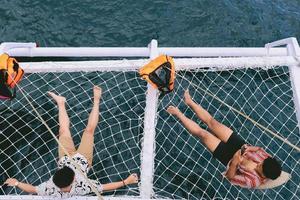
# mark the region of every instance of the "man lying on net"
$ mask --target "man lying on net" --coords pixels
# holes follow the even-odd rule
[[[76,162],[80,168],[79,169],[71,162],[69,157],[65,155],[63,150],[60,146],[58,150],[59,156],[58,169],[52,177],[47,181],[35,187],[30,184],[20,182],[13,178],[7,179],[5,183],[11,186],[15,186],[28,193],[35,193],[39,195],[55,196],[60,197],[68,197],[88,194],[92,193],[92,189],[88,182],[78,170],[79,170],[86,175],[89,169],[92,165],[94,138],[94,134],[99,118],[99,105],[102,91],[100,87],[94,86],[93,90],[94,94],[94,102],[92,110],[89,116],[88,123],[82,137],[80,145],[76,151],[71,135],[69,124],[69,118],[66,111],[65,104],[66,99],[51,92],[47,93],[57,102],[59,113],[59,141],[71,156],[74,162]],[[138,183],[138,178],[136,174],[131,174],[129,177],[122,181],[105,184],[101,184],[96,180],[89,179],[95,188],[100,192],[108,190],[113,190],[129,184]]]
[[[188,90],[186,90],[184,96],[185,103],[195,112],[199,119],[205,123],[214,135],[203,129],[196,123],[184,115],[177,107],[171,106],[168,107],[167,112],[177,117],[191,134],[200,138],[202,142],[212,153],[214,157],[227,166],[226,176],[232,184],[238,185],[244,187],[253,188],[257,187],[263,183],[268,179],[272,179],[273,180],[280,176],[281,172],[281,167],[277,160],[273,158],[261,148],[248,145],[245,141],[231,130],[231,129],[215,120],[207,111],[193,101]]]

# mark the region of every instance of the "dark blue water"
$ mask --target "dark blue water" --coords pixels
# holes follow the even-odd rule
[[[245,46],[262,46],[268,42],[292,36],[300,38],[300,1],[274,1],[270,0],[260,1],[212,1],[208,0],[196,1],[90,1],[58,1],[2,0],[0,8],[0,42],[36,42],[43,47],[66,46],[145,46],[153,39],[158,39],[159,46]],[[69,113],[71,118],[75,144],[79,145],[81,134],[84,128],[90,107],[91,86],[98,83],[107,90],[104,94],[105,102],[102,106],[103,121],[99,124],[96,149],[98,153],[94,158],[94,167],[90,174],[91,178],[98,178],[102,182],[116,181],[126,177],[131,172],[140,173],[140,154],[145,102],[146,84],[139,79],[135,73],[75,73],[71,76],[64,74],[49,74],[45,75],[33,74],[25,77],[21,85],[29,94],[53,131],[57,133],[57,112],[54,105],[44,93],[50,89],[69,97]],[[155,162],[154,191],[158,197],[199,199],[224,198],[234,199],[238,198],[269,199],[295,199],[299,195],[299,153],[271,138],[244,120],[224,108],[217,102],[196,92],[194,96],[222,122],[235,127],[236,131],[241,131],[242,137],[257,145],[268,144],[267,148],[286,162],[283,166],[286,171],[293,172],[293,181],[278,189],[266,191],[254,191],[233,187],[219,175],[224,169],[195,138],[189,136],[180,125],[166,114],[164,109],[170,102],[181,105],[181,109],[186,109],[182,104],[181,97],[183,90],[191,86],[178,76],[176,93],[161,100],[160,104],[156,138],[157,146]],[[184,76],[221,96],[230,93],[232,97],[226,100],[235,107],[244,111],[265,125],[270,124],[286,133],[291,141],[299,141],[299,132],[296,126],[292,100],[288,73],[286,67],[271,71],[256,73],[250,70],[247,76],[239,72],[233,77],[225,72],[221,75],[239,88],[235,91],[226,85],[217,73],[206,73],[184,74]],[[1,104],[1,131],[5,129],[5,133],[1,137],[1,148],[6,150],[1,153],[0,184],[9,176],[15,176],[21,180],[25,180],[34,184],[38,184],[48,179],[55,170],[57,149],[56,143],[36,118],[23,97],[19,95],[18,100],[11,104]],[[286,124],[271,119],[276,113],[263,112],[270,102],[277,101],[278,106],[284,108],[277,117]],[[130,188],[123,188],[113,194],[139,195],[139,191],[136,185]],[[248,83],[250,76],[258,82],[245,92],[245,85],[234,78],[235,76]],[[259,85],[262,77],[267,77],[266,85],[271,85],[257,92],[255,88]],[[0,189],[0,194],[9,194],[20,193],[20,190]],[[254,93],[258,96],[234,96],[240,94],[239,89],[247,95]],[[257,102],[257,98],[266,105],[261,107]],[[209,77],[200,81],[195,77]],[[197,120],[188,109],[187,114]],[[280,79],[274,78],[272,74],[280,75]],[[271,89],[267,100],[264,95]],[[282,91],[287,91],[288,95],[281,95]],[[220,85],[225,86],[224,90],[219,89]],[[278,102],[278,95],[284,100]],[[215,80],[216,84],[211,85],[211,80]],[[274,83],[283,87],[273,87]],[[77,92],[79,82],[81,90]],[[13,146],[9,141],[16,141]],[[281,85],[282,80],[288,84]],[[253,107],[259,110],[254,113]],[[268,79],[270,73],[273,79]],[[251,129],[251,135],[246,134]],[[183,135],[177,136],[178,131]]]
[[[156,38],[161,46],[262,46],[268,42],[292,36],[300,38],[300,4],[298,0],[277,1],[271,0],[247,0],[243,1],[235,0],[222,0],[218,1],[202,0],[180,1],[164,1],[160,0],[148,1],[143,0],[139,1],[132,0],[126,1],[117,0],[113,1],[108,0],[102,1],[92,0],[54,1],[48,0],[42,1],[20,0],[2,0],[0,8],[0,20],[1,24],[0,33],[0,41],[38,42],[42,46],[146,46],[152,38]]]

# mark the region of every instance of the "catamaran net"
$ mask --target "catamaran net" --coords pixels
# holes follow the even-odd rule
[[[93,165],[88,176],[92,179],[97,179],[103,183],[123,180],[131,173],[140,173],[140,163],[141,141],[143,130],[143,122],[145,102],[146,83],[139,78],[136,72],[66,72],[62,73],[36,73],[26,74],[20,85],[24,93],[30,100],[54,133],[58,133],[58,110],[56,104],[45,92],[52,91],[67,98],[67,110],[71,123],[71,131],[76,148],[80,143],[81,137],[87,123],[88,116],[92,107],[92,85],[98,85],[102,87],[103,91],[102,101],[100,105],[100,122],[95,133],[95,140]],[[47,129],[40,121],[20,91],[18,97],[12,101],[1,102],[1,184],[7,177],[15,177],[20,181],[37,185],[49,179],[57,169],[58,153],[58,145]],[[132,185],[107,194],[120,195],[139,195],[138,185]],[[1,187],[1,194],[22,194],[20,190],[10,187]]]
[[[199,61],[200,68],[195,65],[195,60],[191,60],[191,66],[189,70],[189,60],[184,60],[185,69],[180,68],[180,60],[175,61],[179,69],[176,77],[175,90],[171,93],[158,100],[154,157],[142,159],[154,159],[153,198],[200,199],[234,199],[238,198],[261,199],[293,199],[300,195],[299,185],[300,181],[299,152],[286,143],[279,140],[257,126],[224,104],[225,103],[244,113],[248,116],[264,126],[274,131],[295,145],[299,146],[299,132],[288,66],[277,66],[271,67],[251,65],[251,68],[241,66],[219,69],[209,66],[203,69],[203,62]],[[95,69],[86,73],[81,70],[90,67],[89,63],[83,64],[80,69],[70,69],[61,71],[65,64],[52,64],[59,72],[37,72],[27,73],[19,85],[23,92],[19,94],[14,101],[0,101],[1,117],[0,150],[0,185],[9,177],[15,177],[20,181],[37,185],[49,179],[57,168],[57,144],[46,128],[40,121],[24,97],[25,94],[37,109],[54,133],[58,133],[58,110],[53,101],[46,94],[47,90],[53,91],[67,98],[67,110],[71,123],[71,131],[75,145],[79,145],[92,105],[92,85],[100,85],[103,89],[103,99],[100,105],[101,118],[95,134],[95,140],[93,166],[88,175],[90,179],[98,179],[102,184],[123,179],[131,173],[141,174],[141,152],[148,147],[142,147],[146,101],[147,83],[140,79],[136,70],[122,71],[113,69],[106,66],[106,72]],[[292,177],[287,183],[274,189],[264,190],[250,190],[231,185],[221,174],[226,169],[219,161],[215,160],[198,139],[190,135],[177,119],[169,115],[166,111],[167,106],[172,105],[177,106],[190,118],[198,122],[201,127],[207,128],[183,102],[183,91],[189,89],[194,100],[205,108],[219,121],[227,125],[250,144],[263,147],[282,162],[283,170],[289,172]],[[140,189],[138,184],[102,194],[104,195],[115,195],[140,196]],[[0,190],[0,195],[24,195],[19,189],[3,186]],[[127,65],[135,62],[124,61]],[[220,63],[217,68],[223,68]]]
[[[299,132],[290,80],[288,67],[281,66],[270,69],[257,68],[253,69],[245,69],[218,71],[208,69],[186,70],[178,72],[176,83],[176,91],[160,100],[158,112],[159,116],[156,132],[156,139],[155,176],[154,181],[156,196],[167,196],[171,198],[202,199],[275,199],[295,199],[299,194],[300,169],[299,160],[299,152],[258,127],[225,105],[225,103],[246,114],[262,125],[276,132],[296,145],[299,145]],[[252,145],[264,147],[266,151],[280,160],[284,170],[292,174],[292,179],[287,183],[275,189],[263,190],[244,189],[234,186],[221,174],[227,168],[216,160],[212,156],[196,137],[190,135],[178,120],[166,113],[165,108],[169,105],[176,105],[187,116],[198,123],[201,127],[207,129],[206,125],[198,119],[192,110],[185,105],[183,98],[183,94],[186,89],[190,91],[192,98],[210,112],[214,118],[232,129],[236,133]],[[213,94],[213,97],[208,95],[207,92]],[[216,99],[220,98],[223,102]]]

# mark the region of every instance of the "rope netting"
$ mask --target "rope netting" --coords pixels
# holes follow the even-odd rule
[[[300,196],[299,185],[300,179],[299,152],[284,142],[274,137],[265,130],[260,128],[222,103],[217,98],[250,117],[265,127],[275,132],[295,145],[299,146],[300,137],[288,67],[281,66],[270,68],[245,68],[217,70],[207,68],[177,71],[175,90],[171,93],[158,100],[158,104],[155,144],[156,143],[155,157],[146,159],[154,159],[154,198],[219,199],[235,199],[239,198],[264,199],[292,199]],[[50,90],[67,98],[67,110],[71,123],[71,131],[75,145],[78,146],[92,106],[92,85],[99,85],[104,89],[100,106],[100,119],[95,135],[95,140],[93,166],[87,176],[92,179],[97,179],[102,183],[107,183],[124,179],[131,173],[140,173],[143,130],[146,102],[147,83],[139,78],[137,71],[76,72],[27,73],[19,85],[54,133],[58,133],[58,110],[53,100],[45,93]],[[188,88],[194,100],[205,108],[219,121],[227,125],[250,144],[263,147],[268,152],[282,162],[283,170],[289,172],[292,177],[287,183],[277,188],[266,190],[244,189],[230,184],[228,180],[220,174],[226,169],[219,161],[215,160],[198,139],[190,135],[180,122],[165,111],[168,105],[178,106],[181,111],[190,118],[198,122],[201,127],[207,128],[183,102],[183,92]],[[0,143],[0,185],[9,177],[15,177],[20,181],[37,185],[49,179],[57,169],[58,148],[57,143],[33,111],[24,97],[20,93],[14,101],[0,101],[1,122]],[[103,195],[120,195],[139,196],[139,185],[132,185],[113,191],[105,193]],[[0,187],[0,195],[25,194],[13,187]],[[209,92],[217,97],[209,96],[205,91]]]
[[[299,160],[300,156],[298,151],[257,126],[222,103],[218,99],[247,115],[260,124],[269,129],[275,131],[282,137],[290,141],[295,145],[299,147],[299,132],[288,67],[275,67],[271,69],[253,68],[219,71],[207,69],[200,69],[191,71],[185,70],[177,72],[175,91],[161,100],[159,104],[158,114],[158,123],[156,129],[156,148],[154,184],[156,195],[172,198],[202,199],[293,199],[299,196],[300,169]],[[199,139],[192,136],[188,132],[178,120],[166,112],[166,108],[170,105],[176,106],[188,117],[197,122],[203,128],[207,129],[206,125],[198,119],[194,112],[184,103],[183,94],[186,89],[189,89],[192,98],[210,112],[213,117],[233,130],[250,144],[262,147],[269,153],[281,161],[284,170],[291,173],[292,179],[281,187],[265,190],[246,189],[234,186],[221,174],[226,168],[219,161],[215,160],[209,152],[201,143]],[[214,96],[206,95],[211,92]]]
[[[87,124],[88,116],[92,107],[93,85],[100,85],[103,89],[103,94],[100,106],[100,122],[95,133],[95,142],[93,164],[88,176],[92,179],[97,179],[104,183],[123,180],[131,173],[139,173],[140,159],[140,143],[143,131],[143,119],[144,115],[146,83],[139,78],[136,72],[68,72],[64,73],[36,73],[26,74],[20,85],[24,93],[28,98],[54,133],[58,133],[58,109],[54,102],[45,92],[52,91],[67,98],[67,110],[71,123],[71,131],[76,148],[80,143],[82,134]],[[16,100],[1,102],[1,172],[1,184],[9,177],[15,177],[20,181],[37,185],[49,179],[57,169],[58,153],[58,147],[57,143],[46,128],[40,121],[22,94],[19,94]],[[138,195],[138,185],[133,185],[108,193],[115,195]],[[1,187],[0,194],[21,194],[21,191],[13,187]]]

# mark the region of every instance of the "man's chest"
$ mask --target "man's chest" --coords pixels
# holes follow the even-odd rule
[[[241,165],[244,165],[242,166],[249,170],[255,170],[256,166],[257,168],[257,163],[249,159],[246,158],[245,157],[241,163]]]

